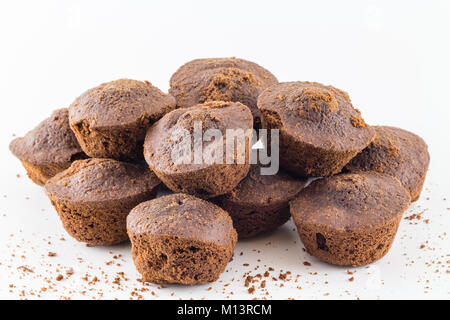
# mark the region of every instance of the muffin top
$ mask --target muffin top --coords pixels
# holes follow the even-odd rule
[[[322,149],[338,151],[361,150],[372,140],[375,134],[373,129],[364,122],[359,111],[353,107],[348,94],[331,86],[327,86],[313,82],[283,82],[266,89],[258,98],[258,107],[262,112],[265,125],[270,128],[277,128],[297,141]]]
[[[299,194],[291,203],[291,213],[296,224],[321,225],[336,230],[348,232],[378,226],[397,218],[407,209],[410,203],[410,195],[397,179],[387,175],[374,172],[362,172],[342,174],[314,181]]]
[[[194,60],[185,64],[174,73],[170,80],[170,93],[176,97],[178,107],[188,107],[208,101],[238,101],[246,105],[251,109],[256,108],[256,101],[258,96],[263,89],[278,82],[276,78],[267,70],[255,63],[241,59],[233,58],[211,58],[207,59],[200,59]]]
[[[364,171],[375,171],[388,174],[397,178],[412,195],[413,198],[417,197],[423,182],[424,177],[428,168],[430,157],[426,143],[418,136],[408,131],[399,128],[384,126],[374,126],[376,133],[375,139],[360,153],[348,163],[345,169],[351,172],[363,170]]]
[[[157,236],[169,236],[184,239],[195,240],[207,242],[214,242],[223,245],[228,245],[236,242],[237,236],[236,232],[233,227],[231,219],[226,211],[211,203],[186,194],[172,194],[148,201],[140,204],[131,211],[127,218],[127,229],[134,234],[149,234]]]
[[[245,143],[251,143],[253,120],[250,110],[244,105],[238,102],[221,102],[213,101],[187,108],[177,109],[167,114],[148,129],[144,145],[144,156],[150,167],[156,171],[175,174],[181,171],[185,172],[196,171],[211,166],[215,157],[223,158],[223,163],[227,163],[226,158],[226,151],[227,129],[243,129],[242,134],[238,135],[240,139],[236,139],[238,143],[237,151],[246,149],[238,147]],[[222,135],[223,139],[217,139],[213,137],[208,141],[203,141],[203,150],[200,161],[195,161],[194,138],[184,136],[189,135],[193,136],[195,132],[202,133],[201,139],[208,135],[207,129],[214,129]],[[185,146],[190,152],[185,151]]]
[[[85,121],[92,128],[105,128],[132,125],[138,122],[148,121],[153,122],[160,118],[161,116],[175,108],[175,98],[164,93],[147,81],[141,81],[126,79],[121,79],[105,83],[88,90],[76,99],[69,108],[69,114],[70,124],[75,125]]]
[[[34,165],[62,164],[66,164],[78,159],[85,158],[86,156],[81,149],[74,135],[69,126],[68,115],[68,109],[66,108],[54,111],[51,116],[40,123],[37,127],[30,131],[23,137],[17,138],[11,142],[10,147],[11,152],[18,158]]]
[[[67,169],[49,180],[45,186],[46,192],[61,200],[65,200],[80,203],[94,203],[125,199],[131,197],[140,195],[144,193],[152,191],[160,182],[154,173],[151,172],[145,164],[136,164],[118,161],[110,159],[87,159],[76,161]]]
[[[302,180],[295,178],[288,174],[281,171],[274,175],[260,175],[260,166],[256,165],[252,165],[248,174],[230,193],[223,196],[221,200],[226,202],[233,203],[244,206],[267,206],[283,204],[295,197],[302,189],[305,185],[307,180]]]

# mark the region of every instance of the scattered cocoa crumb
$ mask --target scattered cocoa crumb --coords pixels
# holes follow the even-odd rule
[[[31,269],[25,266],[19,266],[17,269],[21,270],[25,272],[33,273],[34,271]]]

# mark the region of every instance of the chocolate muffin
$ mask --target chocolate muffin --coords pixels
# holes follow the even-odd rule
[[[249,150],[252,137],[252,116],[250,110],[240,102],[208,102],[194,107],[173,110],[157,122],[148,130],[144,145],[144,156],[151,169],[172,191],[190,194],[203,198],[208,198],[230,192],[247,174],[249,170]],[[221,134],[222,140],[214,137],[207,141],[208,129],[214,129],[216,133]],[[235,157],[227,151],[227,139],[230,143],[235,140]],[[242,129],[237,139],[230,135],[228,129]],[[195,139],[190,136],[199,134],[200,144],[196,144]]]
[[[286,223],[290,219],[289,203],[301,190],[306,185],[306,180],[300,180],[293,177],[284,172],[279,172],[275,175],[261,175],[260,170],[261,168],[257,165],[252,165],[248,175],[228,194],[220,197],[214,201],[230,214],[235,228],[240,239],[251,237],[266,231],[272,230]]]
[[[360,153],[347,164],[344,170],[349,172],[360,171],[375,171],[388,174],[397,178],[410,193],[413,202],[418,200],[423,186],[429,164],[430,157],[426,143],[418,136],[405,130],[399,128],[383,126],[373,126],[376,132],[376,136],[369,146]]]
[[[267,70],[255,63],[241,59],[233,58],[209,58],[207,59],[197,59],[185,64],[174,73],[170,80],[170,88],[169,92],[176,98],[178,107],[190,107],[197,104],[209,101],[225,101],[240,102],[249,107],[255,119],[255,123],[260,123],[260,113],[257,107],[257,98],[262,91],[269,86],[278,83],[276,77]]]
[[[73,102],[69,109],[69,122],[82,148],[88,156],[99,158],[111,158],[119,160],[129,160],[142,159],[142,144],[149,126],[168,112],[175,108],[175,100],[171,95],[166,95],[147,81],[140,81],[125,79],[121,79],[102,84],[85,92]]]
[[[301,176],[310,176],[314,177],[329,176],[340,172],[345,165],[359,152],[365,148],[372,140],[375,134],[374,130],[365,123],[358,110],[354,109],[347,93],[333,87],[311,82],[284,82],[268,88],[258,97],[258,106],[262,113],[264,128],[280,130],[280,166]]]
[[[145,164],[136,164],[121,162],[110,159],[87,159],[73,162],[72,166],[49,180],[45,186],[46,192],[59,215],[67,232],[77,240],[92,245],[110,245],[119,243],[127,240],[126,225],[126,217],[132,208],[142,202],[153,198],[156,194],[156,188],[160,182]]]
[[[142,203],[132,210],[127,219],[127,229],[132,245],[132,255],[137,269],[142,275],[144,281],[160,283],[198,284],[216,281],[232,257],[237,240],[237,236],[229,216],[225,211],[213,204],[186,194],[173,194]]]
[[[30,179],[37,184],[42,186],[52,177],[58,173],[68,168],[74,160],[88,158],[81,149],[74,135],[69,126],[68,115],[68,110],[66,108],[54,111],[51,116],[43,121],[35,128],[27,133],[24,137],[16,138],[11,142],[9,147],[11,151],[22,163],[25,168]]]
[[[410,195],[397,179],[388,175],[375,172],[362,172],[342,174],[314,181],[299,194],[291,203],[291,213],[298,230],[300,237],[308,253],[319,259],[332,264],[348,266],[359,266],[369,264],[383,257],[389,250],[396,234],[403,213],[410,204]]]

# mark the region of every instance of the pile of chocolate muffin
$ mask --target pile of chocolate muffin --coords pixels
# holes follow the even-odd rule
[[[149,82],[123,79],[102,84],[83,93],[66,109],[58,110],[23,137],[13,140],[9,148],[22,163],[31,179],[44,187],[66,230],[72,237],[89,245],[112,245],[131,239],[133,260],[145,282],[194,284],[216,281],[231,259],[238,239],[250,238],[283,225],[292,216],[301,239],[308,253],[331,264],[357,266],[372,263],[385,255],[391,246],[403,214],[411,203],[419,198],[429,163],[429,156],[425,142],[415,134],[393,127],[367,125],[358,110],[354,108],[347,93],[333,87],[311,82],[280,82],[268,71],[255,63],[235,58],[196,59],[180,67],[171,78],[169,94],[164,93]],[[196,121],[201,121],[204,130],[215,129],[226,137],[228,129],[243,129],[248,135],[236,142],[235,148],[244,147],[245,161],[209,161],[191,162],[175,161],[172,154],[177,142],[173,138],[176,132],[193,132]],[[262,175],[262,163],[250,163],[248,154],[258,132],[252,128],[278,130],[280,171],[273,175]],[[225,156],[225,141],[217,139],[205,139],[202,146],[213,156]],[[157,197],[158,189],[169,195]],[[187,157],[196,157],[188,150]]]

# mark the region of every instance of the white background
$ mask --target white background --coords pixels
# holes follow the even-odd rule
[[[1,1],[0,8],[1,167],[0,174],[0,298],[73,298],[129,298],[134,288],[148,290],[140,294],[145,298],[279,298],[283,299],[328,298],[449,298],[450,222],[449,128],[450,112],[449,77],[450,71],[450,1],[234,1]],[[106,81],[125,77],[149,81],[167,92],[170,75],[182,64],[195,58],[236,56],[257,62],[275,74],[280,81],[301,80],[319,81],[346,90],[368,123],[399,126],[422,136],[429,145],[431,164],[422,198],[410,208],[405,216],[424,211],[422,220],[403,221],[392,249],[385,258],[369,267],[358,268],[352,276],[347,273],[356,269],[339,268],[322,263],[304,253],[291,223],[272,233],[238,244],[235,257],[219,281],[213,284],[193,287],[171,286],[167,288],[140,284],[130,256],[128,244],[107,248],[89,248],[72,240],[64,231],[42,189],[29,181],[18,161],[7,151],[14,134],[21,136],[57,108],[66,107],[83,91]],[[298,281],[281,282],[267,279],[268,295],[258,287],[254,295],[247,294],[242,275],[258,266],[261,274],[270,266],[276,270],[270,276],[289,270]],[[70,277],[58,282],[55,277],[70,267],[76,272]],[[126,276],[119,289],[111,283],[121,270]],[[89,286],[82,278],[87,272],[90,280],[96,275],[99,281]],[[111,265],[105,264],[118,252],[124,256]],[[24,272],[17,268],[24,265],[35,272]],[[57,253],[57,257],[47,257],[49,251]],[[303,261],[309,261],[313,266],[304,266]]]

